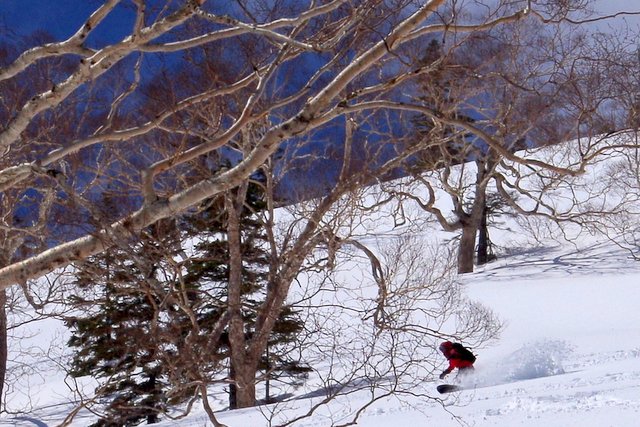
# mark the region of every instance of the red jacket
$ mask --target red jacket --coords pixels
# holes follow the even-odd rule
[[[449,363],[449,367],[446,369],[449,371],[453,370],[455,368],[461,369],[472,368],[473,366],[473,362],[453,357],[451,358],[448,357]]]
[[[449,366],[445,372],[451,372],[455,368],[461,369],[472,368],[474,362],[461,358],[463,356],[454,348],[453,343],[447,341],[442,344],[439,348],[440,350],[449,362]]]

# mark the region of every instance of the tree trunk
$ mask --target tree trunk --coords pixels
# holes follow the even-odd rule
[[[465,225],[462,229],[462,236],[459,244],[458,263],[458,274],[473,272],[474,266],[474,257],[477,227],[473,225]]]
[[[271,403],[270,388],[270,384],[271,368],[269,351],[269,347],[268,345],[265,351],[266,353],[266,364],[265,387],[265,403]]]
[[[489,257],[488,249],[489,251],[489,241],[487,221],[488,210],[485,202],[482,211],[481,221],[478,232],[477,264],[482,265],[486,264],[489,260],[488,255]]]
[[[3,406],[4,386],[6,374],[8,351],[7,326],[6,305],[7,301],[6,290],[2,289],[0,292],[0,410]]]
[[[148,414],[147,413],[146,422],[148,424],[154,424],[159,422],[158,415],[156,412],[152,412]],[[151,392],[155,392],[157,385],[156,375],[155,374],[151,374],[149,378],[149,388],[153,391]],[[154,410],[156,409],[155,406],[157,405],[157,401],[152,402],[154,406]]]
[[[240,223],[240,215],[246,195],[246,185],[239,190],[234,203],[233,192],[227,194],[225,205],[227,213],[227,233],[229,249],[229,255],[228,266],[229,270],[228,289],[228,309],[230,314],[229,331],[229,338],[231,350],[231,361],[234,377],[236,408],[254,407],[256,403],[255,381],[257,366],[257,359],[247,352],[247,341],[244,321],[242,315],[242,257]]]
[[[229,388],[229,409],[235,409],[255,406],[256,402],[256,386],[255,375],[256,369],[246,365],[246,359],[243,360],[243,365],[240,370],[245,373],[239,376],[234,365],[234,359],[232,358],[229,370],[229,378],[231,382]]]
[[[462,226],[462,234],[459,248],[458,263],[458,274],[473,272],[474,266],[474,257],[476,249],[476,233],[480,232],[478,252],[479,255],[478,264],[486,263],[486,257],[488,245],[487,218],[486,193],[488,172],[494,168],[495,163],[488,159],[480,159],[476,161],[477,171],[474,200],[469,212],[465,217],[460,219]],[[481,250],[485,254],[484,260],[480,261],[480,254]]]
[[[236,366],[235,379],[236,407],[241,408],[252,407],[256,405],[256,385],[255,376],[256,368],[252,365],[245,364],[245,366],[241,366],[239,370]]]
[[[233,410],[238,408],[237,399],[237,387],[235,381],[236,377],[235,373],[235,369],[233,367],[233,363],[230,363],[229,372],[229,380],[231,381],[229,387],[229,409]]]

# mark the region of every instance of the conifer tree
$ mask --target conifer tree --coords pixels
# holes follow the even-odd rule
[[[181,250],[179,235],[173,220],[164,220],[145,230],[136,245],[129,246],[125,238],[110,250],[79,264],[75,277],[78,293],[70,297],[70,303],[75,309],[75,315],[65,320],[72,333],[68,346],[75,349],[70,368],[70,375],[74,377],[91,376],[102,381],[98,394],[102,416],[93,426],[98,427],[136,425],[144,421],[148,424],[159,422],[160,414],[167,410],[169,384],[167,360],[174,357],[187,326],[169,301],[172,292],[170,281],[174,272],[167,262]],[[103,215],[111,215],[120,208],[110,189],[104,193],[101,205]],[[174,397],[172,403],[180,402],[184,397]]]
[[[76,349],[71,366],[71,376],[78,377],[89,375],[105,381],[100,391],[101,401],[104,405],[104,416],[93,426],[123,426],[136,425],[145,420],[149,424],[157,422],[166,405],[166,373],[159,355],[162,337],[159,308],[162,303],[159,295],[149,291],[147,280],[149,275],[154,273],[155,268],[149,264],[150,271],[142,271],[125,251],[111,252],[89,260],[83,264],[77,275],[77,284],[84,292],[73,297],[72,304],[87,311],[67,320],[67,326],[73,330],[68,345]],[[139,251],[144,251],[147,245],[143,244]]]
[[[141,422],[154,423],[172,405],[180,403],[193,394],[186,385],[193,379],[187,371],[198,371],[199,378],[220,379],[220,363],[228,365],[230,348],[228,333],[223,333],[220,343],[208,344],[208,337],[225,310],[228,276],[229,252],[225,229],[226,215],[223,203],[216,199],[208,201],[207,208],[183,221],[179,227],[173,222],[173,232],[163,237],[151,229],[135,249],[111,251],[82,263],[76,275],[79,293],[72,298],[78,314],[66,321],[73,332],[68,345],[76,350],[71,367],[71,375],[76,377],[91,375],[103,381],[100,393],[105,416],[93,426],[137,425]],[[244,320],[247,336],[251,335],[257,306],[268,283],[269,254],[266,249],[264,232],[259,216],[264,204],[257,185],[250,185],[241,219],[242,233]],[[266,400],[270,400],[268,379],[305,375],[310,369],[280,350],[293,342],[303,326],[292,307],[284,307],[269,342],[269,349],[259,367],[267,379]],[[166,273],[167,260],[174,258],[184,239],[193,242],[193,253],[183,264],[185,271],[180,280]],[[194,337],[191,319],[173,302],[179,298],[186,294],[184,302],[196,317],[198,334]],[[235,386],[230,386],[230,407],[235,407]],[[183,367],[189,357],[192,367]],[[229,378],[233,380],[233,370],[229,369]]]

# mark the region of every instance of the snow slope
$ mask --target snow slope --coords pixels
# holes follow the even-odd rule
[[[434,382],[424,382],[420,391],[430,393],[434,400],[388,397],[376,402],[359,417],[357,426],[366,427],[387,427],[391,425],[483,426],[612,427],[637,425],[640,416],[640,263],[628,258],[627,253],[607,244],[598,244],[588,248],[562,247],[537,249],[506,257],[463,279],[469,296],[493,308],[507,324],[500,339],[492,345],[478,351],[476,386],[466,391],[438,397]],[[222,410],[217,414],[219,421],[231,427],[243,427],[277,425],[279,417],[302,413],[321,397],[296,399],[284,404],[232,411]],[[369,400],[368,392],[359,392],[328,405],[311,418],[300,421],[297,426],[314,427],[341,425],[350,421],[354,410]],[[1,418],[0,426],[54,426],[62,420],[65,411],[63,405],[56,408],[46,407],[27,416]],[[160,422],[159,427],[208,425],[205,413],[198,409],[184,420]],[[87,418],[80,417],[73,425],[89,425]]]
[[[629,253],[604,239],[599,240],[578,230],[572,243],[545,240],[544,244],[530,244],[518,233],[516,224],[506,224],[505,231],[492,237],[502,248],[499,260],[461,277],[466,296],[491,308],[505,323],[500,339],[476,350],[478,357],[475,376],[467,381],[468,390],[439,396],[434,389],[439,382],[418,379],[414,395],[382,396],[358,415],[357,425],[362,427],[417,426],[479,426],[611,427],[640,425],[640,262],[630,258]],[[34,408],[29,414],[0,416],[0,426],[55,426],[61,423],[72,406],[67,404],[70,398],[64,377],[52,366],[48,373],[35,372],[36,380],[18,396],[27,397]],[[218,420],[228,427],[279,426],[283,420],[301,416],[324,398],[324,392],[316,382],[310,381],[287,400],[278,404],[232,411],[226,411],[224,397],[212,396]],[[361,390],[335,400],[317,410],[312,417],[300,419],[295,426],[314,427],[351,425],[358,410],[369,403],[372,396],[368,390]],[[163,420],[158,426],[200,427],[210,425],[204,410],[196,405],[190,416],[177,420]],[[349,287],[358,291],[363,272],[347,271],[351,276]],[[85,426],[91,423],[90,414],[80,413],[71,426]]]
[[[357,425],[364,427],[387,427],[391,425],[478,426],[612,427],[640,425],[640,263],[627,258],[627,254],[604,244],[590,249],[559,248],[508,257],[464,278],[469,295],[493,308],[507,323],[500,340],[494,345],[480,351],[476,366],[479,386],[473,389],[444,396],[442,401],[391,397],[377,402],[360,417]],[[369,395],[362,393],[349,397],[350,401],[333,404],[319,414],[296,425],[307,427],[331,426],[346,423],[352,410],[365,402]],[[218,421],[233,427],[268,426],[269,408],[220,412]],[[205,416],[195,415],[179,426],[205,426]],[[423,387],[438,399],[434,383],[424,382]],[[301,411],[306,405],[301,404],[288,412]],[[178,425],[166,421],[162,426]]]

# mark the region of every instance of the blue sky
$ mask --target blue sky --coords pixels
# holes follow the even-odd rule
[[[598,15],[605,15],[617,13],[622,11],[629,12],[636,12],[640,13],[640,0],[593,0],[592,7]],[[631,16],[630,14],[626,16],[620,17],[602,22],[598,23],[598,27],[602,29],[618,27],[626,22],[633,30],[640,30],[640,15]]]
[[[0,29],[7,28],[22,35],[29,34],[37,29],[46,30],[54,35],[56,39],[61,40],[70,36],[103,1],[99,0],[0,0]],[[618,12],[623,10],[640,12],[640,0],[593,0],[593,8],[600,13],[607,14]],[[640,16],[629,16],[615,20],[607,21],[606,26],[617,26],[624,19],[636,28],[640,27]],[[121,25],[112,21],[104,23],[112,27]],[[130,4],[124,0],[123,4]]]
[[[619,11],[640,11],[640,2],[637,0],[594,0],[593,5],[594,9],[603,13],[611,13]]]
[[[50,31],[56,38],[66,38],[73,34],[76,30],[90,15],[102,2],[97,0],[0,0],[0,21],[2,25],[22,35],[28,34],[38,29]]]
[[[73,35],[86,20],[104,1],[100,0],[0,0],[0,33],[7,31],[13,33],[19,37],[31,34],[38,29],[51,34],[59,42]],[[133,20],[133,14],[130,2],[124,0],[101,24],[88,41],[89,46],[99,39],[99,44],[112,43],[120,39],[129,33]]]

